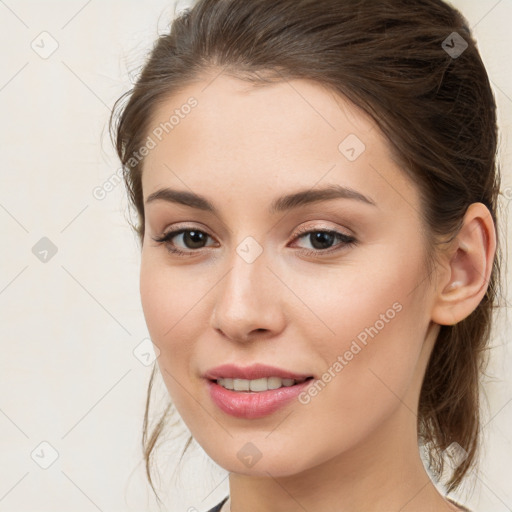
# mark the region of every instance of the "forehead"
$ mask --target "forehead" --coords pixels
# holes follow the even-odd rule
[[[191,132],[204,143],[211,141],[211,146],[216,148],[217,142],[223,142],[223,148],[233,146],[239,147],[245,142],[250,148],[256,143],[276,143],[293,140],[303,144],[317,145],[319,136],[330,134],[341,141],[349,130],[363,138],[375,129],[375,122],[355,105],[346,99],[314,81],[299,79],[265,85],[254,85],[232,77],[222,75],[194,83],[167,98],[154,112],[149,125],[161,133],[156,134],[158,138],[172,138],[177,142],[181,135],[190,137]],[[190,98],[194,99],[197,105],[189,109]],[[376,142],[385,145],[385,141],[371,140],[372,145]]]
[[[241,80],[222,75],[190,85],[166,99],[153,113],[148,134],[154,146],[145,158],[142,182],[145,200],[157,187],[172,185],[202,191],[214,190],[231,199],[253,197],[266,191],[266,198],[273,190],[337,183],[357,189],[364,189],[378,201],[391,204],[405,194],[411,204],[418,201],[416,188],[391,156],[388,142],[372,118],[344,97],[310,80],[293,80],[256,87]]]

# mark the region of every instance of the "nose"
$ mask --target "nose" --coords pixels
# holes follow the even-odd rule
[[[211,320],[212,327],[226,337],[235,341],[249,341],[261,337],[268,338],[277,335],[285,328],[285,313],[282,301],[282,284],[276,276],[268,267],[269,263],[264,252],[254,261],[250,263],[235,253],[231,261],[231,269],[214,289],[216,294]]]

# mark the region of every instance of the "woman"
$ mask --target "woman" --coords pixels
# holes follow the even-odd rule
[[[138,216],[137,230],[142,250],[140,285],[142,306],[150,335],[159,352],[158,365],[173,404],[195,439],[217,464],[229,471],[230,494],[210,512],[445,511],[467,509],[439,493],[425,468],[418,447],[426,448],[428,471],[437,480],[450,468],[447,491],[455,490],[476,462],[479,444],[479,379],[499,282],[496,205],[500,182],[497,158],[496,108],[488,77],[465,18],[441,0],[356,0],[200,0],[173,22],[170,34],[161,36],[125,104],[119,100],[111,121],[129,195]],[[149,481],[152,451],[171,410],[171,403],[148,438],[148,408],[155,367],[149,386],[143,436]]]

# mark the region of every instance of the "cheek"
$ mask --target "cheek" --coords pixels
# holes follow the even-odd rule
[[[348,261],[347,265],[341,265],[330,272],[320,271],[298,278],[292,275],[287,276],[288,282],[294,282],[293,289],[297,296],[303,298],[304,306],[301,316],[305,319],[309,319],[310,331],[303,339],[317,340],[310,344],[323,353],[332,353],[334,348],[338,352],[350,349],[351,340],[357,339],[363,343],[374,338],[394,338],[397,342],[404,337],[395,330],[409,321],[412,327],[419,316],[426,319],[426,312],[421,309],[424,304],[423,296],[418,293],[425,270],[422,266],[421,254],[408,248],[391,244],[373,247],[359,258],[357,262]],[[306,322],[300,321],[302,326],[306,326]],[[407,258],[402,258],[403,254],[407,254]],[[291,322],[298,319],[298,315]]]
[[[165,263],[165,255],[160,254],[160,250],[149,249],[142,253],[140,276],[140,291],[141,301],[148,329],[155,335],[156,340],[172,339],[174,332],[181,327],[181,323],[188,323],[186,315],[191,313],[195,304],[199,303],[204,292],[200,279],[190,279],[190,272],[180,270]]]
[[[379,250],[379,258],[372,257],[373,265],[346,269],[328,279],[302,281],[301,289],[296,289],[297,295],[308,297],[307,307],[318,316],[302,326],[304,330],[302,337],[309,340],[316,354],[323,360],[325,371],[318,386],[318,398],[311,397],[311,406],[317,401],[319,414],[326,404],[336,404],[334,414],[354,418],[360,416],[357,423],[361,426],[387,413],[400,402],[397,397],[403,398],[414,381],[426,331],[429,322],[425,287],[419,286],[424,272],[420,250],[415,254],[403,247],[408,255],[407,262],[397,257],[399,250]]]
[[[194,329],[196,325],[201,325],[205,323],[192,321],[192,317],[196,318],[201,305],[201,298],[205,293],[196,286],[190,286],[190,279],[179,278],[184,274],[143,256],[141,264],[140,283],[141,302],[148,331],[152,341],[160,351],[157,361],[162,377],[172,402],[184,419],[190,420],[188,411],[191,405],[189,392],[184,392],[183,386],[190,382],[192,371],[194,340],[200,336]]]
[[[153,342],[156,344],[160,343],[166,332],[172,325],[172,318],[168,316],[179,304],[175,291],[175,286],[171,285],[166,272],[159,269],[159,267],[151,262],[150,258],[143,255],[141,264],[140,281],[140,290],[141,302],[147,326],[152,336]]]
[[[205,322],[196,322],[197,315],[201,313],[201,308],[204,302],[206,290],[199,278],[191,281],[189,273],[164,265],[151,256],[143,255],[141,263],[140,284],[140,290],[141,302],[147,327],[153,342],[160,351],[159,363],[164,365],[170,371],[177,371],[168,365],[178,362],[183,362],[183,357],[188,357],[194,345],[194,340],[199,334],[195,331]],[[182,365],[182,370],[186,372],[186,367]]]

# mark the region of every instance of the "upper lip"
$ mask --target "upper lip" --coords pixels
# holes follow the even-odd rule
[[[250,366],[243,367],[232,364],[225,364],[209,369],[204,375],[205,378],[212,380],[216,380],[220,378],[234,378],[252,380],[263,378],[276,377],[300,380],[313,376],[309,374],[300,374],[280,368],[263,364],[254,364]]]

